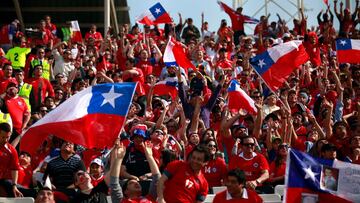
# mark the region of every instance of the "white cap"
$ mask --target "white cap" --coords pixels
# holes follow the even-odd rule
[[[91,161],[90,165],[94,163],[100,166],[104,166],[102,160],[98,158],[95,158],[95,159]]]

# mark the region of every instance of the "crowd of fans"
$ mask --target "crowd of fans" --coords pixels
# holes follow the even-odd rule
[[[224,9],[231,19],[231,26],[223,19],[217,32],[211,32],[203,14],[200,30],[190,17],[184,21],[179,13],[179,23],[167,24],[162,28],[158,26],[121,25],[118,35],[112,28],[103,36],[93,24],[81,42],[60,39],[60,31],[47,15],[41,20],[37,32],[21,33],[18,20],[1,28],[0,77],[0,196],[11,197],[31,196],[38,202],[74,202],[107,202],[106,197],[111,195],[113,202],[186,202],[203,201],[212,191],[212,187],[226,185],[228,190],[218,194],[213,202],[244,200],[261,203],[258,193],[273,193],[275,185],[284,184],[287,154],[290,147],[324,159],[336,159],[356,164],[360,164],[360,64],[337,64],[335,39],[340,38],[360,39],[360,32],[356,27],[360,21],[359,0],[353,13],[334,0],[334,9],[329,7],[317,15],[318,26],[307,27],[307,18],[300,9],[302,19],[294,19],[293,24],[288,24],[278,15],[277,21],[270,21],[270,16],[262,16],[253,33],[245,33],[242,7],[236,10]],[[21,133],[74,94],[90,86],[102,83],[117,83],[137,81],[138,85],[121,136],[111,152],[107,149],[87,149],[51,135],[34,155],[17,150]],[[282,43],[295,39],[302,40],[310,60],[294,71],[280,90],[272,93],[248,62],[254,56]],[[232,79],[238,80],[242,88],[255,102],[258,113],[254,115],[242,110],[227,109],[227,86]],[[166,66],[163,61],[163,53],[170,36],[181,42],[186,54],[197,69]],[[153,95],[155,82],[174,78],[178,83],[178,97],[173,98],[169,95]],[[339,21],[339,29],[333,26],[335,20]]]

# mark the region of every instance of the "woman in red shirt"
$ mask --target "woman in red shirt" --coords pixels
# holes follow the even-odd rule
[[[285,143],[284,143],[280,145],[278,149],[278,152],[275,159],[270,165],[270,177],[267,182],[274,186],[278,185],[279,184],[284,184],[285,175],[286,167],[286,160],[288,153],[288,145]]]

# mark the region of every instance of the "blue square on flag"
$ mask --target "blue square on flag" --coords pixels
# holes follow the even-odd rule
[[[258,73],[258,74],[263,75],[274,63],[274,62],[267,51],[266,51],[261,54],[258,55],[251,59],[251,63],[254,68],[255,68]]]
[[[352,49],[351,40],[352,39],[340,39],[336,40],[336,46],[337,50],[348,50]]]
[[[88,113],[91,114],[99,113],[100,114],[115,114],[121,116],[125,116],[128,110],[129,104],[131,101],[134,89],[135,89],[136,83],[124,83],[118,84],[105,84],[92,87],[92,96],[88,108]]]
[[[156,19],[162,15],[164,14],[165,10],[160,3],[157,3],[149,9],[152,14],[155,18]]]

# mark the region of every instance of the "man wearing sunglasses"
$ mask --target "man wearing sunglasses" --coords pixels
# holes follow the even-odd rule
[[[246,180],[246,184],[247,188],[251,188],[254,189],[261,185],[265,181],[269,178],[269,166],[267,161],[265,157],[261,154],[255,152],[255,138],[248,136],[241,138],[241,148],[242,150],[240,154],[231,156],[230,158],[229,167],[230,171],[232,169],[239,168],[245,172]]]

